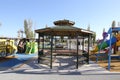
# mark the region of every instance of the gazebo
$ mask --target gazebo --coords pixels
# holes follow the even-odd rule
[[[66,19],[62,20],[54,21],[54,25],[56,25],[52,27],[48,27],[40,29],[35,30],[36,33],[38,33],[38,63],[40,62],[39,59],[40,59],[40,55],[39,55],[42,49],[44,55],[44,38],[45,36],[49,36],[50,38],[50,46],[51,44],[50,51],[50,67],[52,70],[52,66],[53,52],[53,40],[55,36],[60,36],[64,37],[65,36],[69,37],[69,39],[73,39],[72,38],[76,39],[77,43],[76,48],[76,52],[75,50],[76,56],[75,54],[76,58],[76,68],[78,68],[79,57],[77,56],[79,56],[78,51],[79,51],[78,44],[78,39],[81,38],[84,40],[86,38],[88,39],[88,43],[87,54],[87,62],[89,65],[89,50],[90,44],[89,46],[91,38],[91,36],[95,33],[92,31],[83,29],[75,27],[74,26],[75,22],[68,20],[64,20]],[[40,50],[40,46],[41,37],[42,37],[43,45],[42,43],[42,47]],[[82,45],[84,46],[84,44]],[[84,47],[83,48],[84,51]]]

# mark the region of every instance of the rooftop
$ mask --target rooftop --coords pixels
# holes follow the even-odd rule
[[[35,30],[36,33],[44,34],[45,35],[52,35],[50,34],[57,36],[75,36],[76,34],[81,36],[85,35],[83,36],[86,36],[94,34],[94,32],[93,31],[87,30],[73,26],[75,23],[75,22],[67,20],[63,19],[65,20],[60,20],[52,22],[55,24],[55,25],[51,27],[48,27],[40,29]]]

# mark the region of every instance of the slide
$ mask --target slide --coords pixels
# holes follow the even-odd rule
[[[105,41],[96,46],[94,50],[90,51],[92,52],[96,52],[100,50],[101,49],[102,50],[110,46],[110,40],[106,40],[108,41]],[[116,46],[120,46],[120,34],[117,35],[112,37],[111,40],[111,45],[115,44],[116,42]]]
[[[30,42],[26,42],[26,49],[25,53],[28,54],[30,54],[32,49],[31,47],[31,43]]]
[[[120,39],[117,43],[116,41],[116,46],[120,46]]]
[[[26,54],[35,53],[39,50],[36,49],[38,49],[37,44],[37,42],[26,42],[26,51],[25,52]]]

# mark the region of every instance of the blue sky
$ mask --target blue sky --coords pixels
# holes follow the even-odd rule
[[[20,29],[24,29],[24,20],[26,19],[30,19],[32,20],[34,25],[32,26],[36,29],[44,28],[46,25],[47,24],[49,26],[54,26],[53,21],[59,20],[66,19],[73,21],[75,21],[75,26],[86,29],[90,23],[90,28],[91,30],[96,32],[97,34],[97,39],[100,38],[102,38],[102,32],[104,27],[106,31],[111,27],[111,24],[114,19],[115,20],[117,25],[117,22],[120,22],[120,0],[0,0],[0,21],[2,24],[0,28],[0,36],[13,37],[17,37],[17,31]]]

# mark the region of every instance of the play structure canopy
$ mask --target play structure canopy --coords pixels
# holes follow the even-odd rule
[[[38,40],[40,41],[40,37],[49,36],[51,36],[51,42],[52,44],[53,42],[53,37],[56,36],[66,36],[76,39],[78,43],[78,39],[79,37],[88,38],[88,63],[89,61],[89,41],[90,43],[89,39],[90,41],[90,36],[91,36],[95,33],[93,31],[87,30],[80,28],[76,28],[78,27],[72,26],[76,23],[75,22],[67,20],[63,19],[65,20],[59,20],[54,22],[54,25],[56,26],[48,27],[44,28],[35,30],[35,32],[39,34],[38,36]],[[53,48],[51,43],[51,61],[50,64],[51,62],[50,66],[52,69],[52,58]],[[77,46],[77,51],[76,49],[77,55],[77,63],[76,68],[78,68],[78,44]],[[39,54],[39,50],[38,48],[38,52]],[[39,44],[38,45],[39,47]]]

